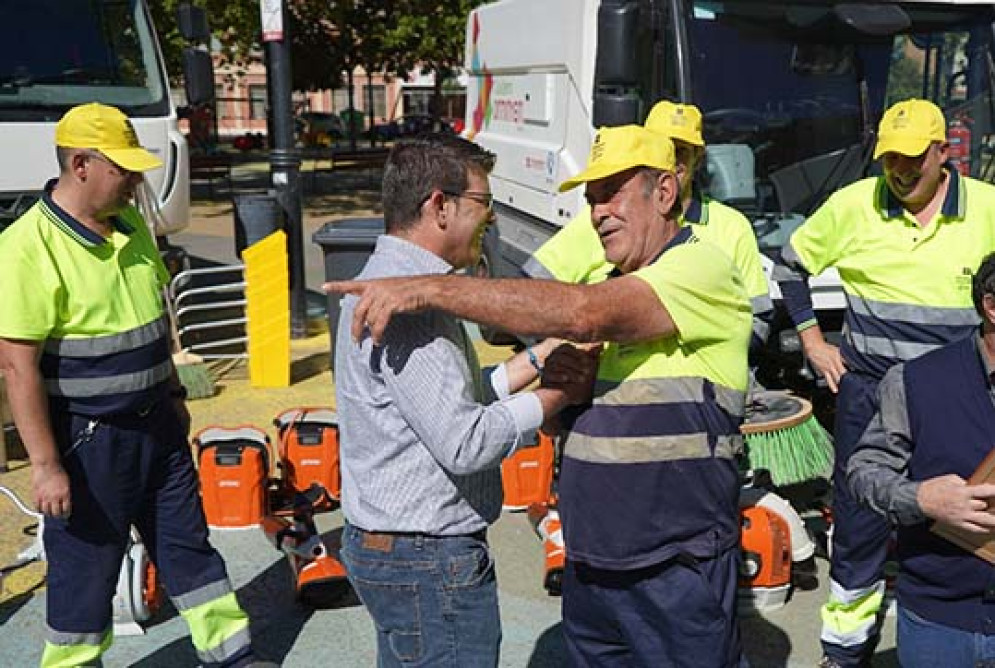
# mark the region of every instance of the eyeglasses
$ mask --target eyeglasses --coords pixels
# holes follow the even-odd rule
[[[492,207],[494,197],[492,193],[479,192],[475,191],[465,191],[461,193],[446,191],[442,191],[445,195],[458,198],[466,198],[477,202],[490,210]]]
[[[95,159],[108,165],[121,176],[126,177],[130,177],[140,173],[128,170],[115,163],[98,151],[86,151],[85,156],[89,159]]]

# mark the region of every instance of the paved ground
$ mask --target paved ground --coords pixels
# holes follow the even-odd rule
[[[349,597],[317,610],[294,601],[286,564],[259,531],[214,531],[212,540],[225,557],[241,601],[251,615],[255,643],[262,657],[289,667],[321,665],[349,668],[374,665],[374,637],[371,622],[362,609]],[[542,548],[522,515],[507,514],[494,526],[490,537],[497,559],[503,629],[502,666],[538,668],[563,665],[558,599],[548,597],[541,586]],[[208,424],[255,424],[266,429],[273,417],[287,407],[303,405],[333,405],[333,388],[329,369],[327,334],[321,331],[319,316],[311,338],[293,342],[293,384],[288,388],[260,391],[249,387],[243,366],[223,375],[216,397],[190,402],[195,430]],[[818,643],[819,606],[826,591],[826,562],[820,561],[820,589],[796,593],[785,607],[742,620],[747,655],[754,667],[814,666],[820,654]],[[0,664],[7,666],[38,665],[44,621],[44,566],[36,563],[13,574],[0,595]],[[182,622],[168,607],[154,619],[145,636],[119,638],[105,658],[105,665],[180,668],[197,665]],[[375,212],[377,174],[353,173],[340,183],[322,188],[322,195],[309,201],[307,223],[311,231],[327,220]],[[218,262],[233,260],[230,203],[199,203],[192,228],[173,239],[199,257]],[[8,564],[30,540],[31,520],[0,498],[0,564]],[[10,486],[26,498],[30,472],[23,457],[12,460],[12,471],[0,474],[0,485]],[[889,617],[875,666],[895,666],[894,619]],[[313,247],[307,256],[308,287],[317,288],[323,276],[321,251]],[[321,527],[333,543],[342,520],[336,512],[321,517]],[[482,361],[498,361],[508,351],[477,343]],[[311,303],[319,310],[323,299],[316,294]]]

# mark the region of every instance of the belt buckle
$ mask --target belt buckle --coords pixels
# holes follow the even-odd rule
[[[389,534],[366,532],[364,530],[361,534],[361,543],[362,548],[385,553],[389,553],[393,550],[394,536]]]

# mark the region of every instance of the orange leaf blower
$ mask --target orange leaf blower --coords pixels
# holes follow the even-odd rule
[[[548,503],[532,503],[526,512],[535,532],[542,542],[545,553],[545,560],[543,586],[551,596],[559,596],[562,592],[562,578],[565,564],[566,552],[563,538],[561,521],[557,510]]]
[[[269,436],[256,427],[246,425],[232,428],[217,426],[207,427],[196,434],[193,440],[196,450],[204,509],[208,525],[214,528],[246,528],[258,525],[268,506],[267,489],[269,477]]]
[[[286,555],[295,584],[296,595],[302,600],[316,603],[341,597],[348,589],[345,568],[327,547],[314,522],[314,512],[328,497],[327,492],[315,482],[307,491],[295,494],[292,519],[284,516],[268,515],[262,518],[263,531],[276,548]]]
[[[332,409],[317,407],[300,407],[284,411],[273,420],[278,430],[280,465],[283,471],[282,492],[292,500],[294,494],[306,492],[314,483],[320,485],[326,492],[325,498],[316,501],[318,510],[331,509],[332,501],[339,499],[341,492],[341,480],[339,464],[339,437],[337,415]]]

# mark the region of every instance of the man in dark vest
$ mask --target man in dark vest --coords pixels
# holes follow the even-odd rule
[[[982,319],[981,332],[889,370],[879,386],[880,406],[848,464],[848,482],[856,499],[897,524],[900,571],[897,582],[899,663],[906,667],[995,665],[995,566],[941,536],[934,529],[960,532],[978,544],[995,539],[995,516],[986,510],[995,498],[995,484],[970,484],[966,481],[995,446],[995,253],[986,256],[973,278],[972,293],[974,305]]]

